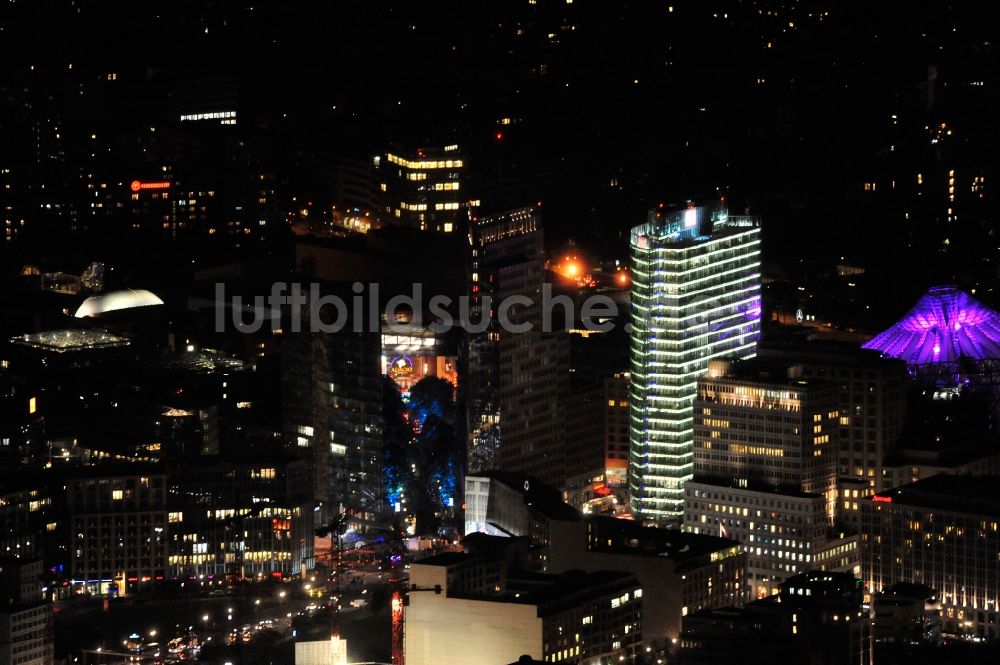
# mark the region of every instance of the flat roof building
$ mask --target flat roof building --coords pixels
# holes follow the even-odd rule
[[[837,384],[839,391],[839,432],[837,450],[837,473],[839,478],[864,482],[867,488],[862,495],[893,486],[885,483],[883,464],[898,442],[907,415],[907,395],[910,381],[905,362],[880,355],[878,351],[865,349],[848,342],[799,342],[769,338],[758,343],[758,358],[791,362],[801,367],[802,377],[826,380]]]
[[[862,581],[849,574],[814,571],[792,577],[782,584],[778,595],[753,602],[743,609],[727,608],[706,611],[686,617],[677,660],[683,665],[725,665],[731,663],[762,665],[869,665],[871,661],[869,643],[869,620],[863,601]]]
[[[642,645],[641,615],[644,592],[634,576],[628,573],[605,571],[587,573],[575,571],[556,576],[524,572],[520,566],[525,560],[510,556],[504,547],[482,554],[448,552],[411,564],[409,602],[405,610],[405,658],[408,665],[436,665],[443,662],[483,665],[515,661],[523,655],[547,662],[614,662],[637,655]],[[503,538],[502,542],[516,547],[518,542]]]
[[[732,538],[740,542],[747,553],[747,582],[753,599],[778,593],[779,583],[793,575],[818,567],[853,570],[853,556],[829,548],[852,547],[843,537],[831,539],[837,493],[835,469],[839,418],[839,393],[835,384],[822,380],[801,378],[799,367],[753,360],[735,361],[711,360],[707,374],[699,380],[694,407],[694,479],[685,485],[684,529]]]
[[[940,600],[944,632],[993,639],[1000,637],[1000,564],[1000,485],[995,477],[983,476],[974,477],[941,474],[911,484],[877,493],[862,503],[861,547],[863,576],[870,592],[878,594],[901,582],[912,582],[925,585],[937,591]]]

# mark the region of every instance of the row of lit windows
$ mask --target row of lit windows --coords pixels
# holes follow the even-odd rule
[[[463,167],[463,160],[410,160],[390,153],[386,155],[389,162],[411,169],[459,168]]]
[[[194,121],[216,119],[222,120],[229,119],[234,119],[233,125],[235,124],[236,112],[234,111],[224,111],[220,112],[215,112],[180,115],[180,121]]]
[[[754,446],[748,446],[740,444],[730,444],[728,448],[730,452],[735,454],[768,456],[775,457],[784,457],[784,451],[779,448]]]
[[[560,661],[575,656],[579,656],[580,652],[580,646],[576,646],[569,649],[564,649],[550,655],[546,658],[552,662]]]

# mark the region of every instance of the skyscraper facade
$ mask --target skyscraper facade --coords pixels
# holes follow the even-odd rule
[[[861,554],[864,580],[870,593],[884,592],[900,582],[914,582],[928,586],[938,594],[944,632],[992,641],[1000,638],[1000,570],[997,565],[1000,548],[1000,490],[995,477],[977,477],[940,474],[908,485],[880,492],[860,502],[862,517]]]
[[[630,487],[632,512],[639,518],[659,522],[677,522],[683,514],[683,483],[691,477],[693,465],[693,432],[692,409],[698,381],[711,359],[726,356],[740,358],[753,357],[760,331],[760,228],[757,218],[729,215],[722,206],[695,206],[675,212],[651,211],[647,222],[631,231],[632,284],[630,310]]]
[[[468,201],[463,199],[462,183],[464,168],[464,160],[457,145],[452,144],[439,148],[420,148],[406,154],[391,151],[376,157],[374,161],[380,191],[384,201],[383,217],[391,224],[413,227],[422,230],[446,233],[458,232],[460,216]]]
[[[470,263],[471,321],[479,322],[483,316],[494,316],[485,332],[470,334],[467,346],[469,384],[467,402],[469,410],[470,466],[473,470],[496,468],[527,473],[558,487],[565,481],[564,434],[558,416],[566,398],[569,345],[566,332],[542,330],[542,293],[545,272],[543,236],[536,211],[532,208],[521,208],[474,220],[471,230],[471,259]],[[509,322],[514,325],[530,324],[530,329],[520,332],[504,331],[496,318],[501,311],[506,311]],[[532,303],[501,310],[501,303],[514,297],[527,298]]]
[[[283,344],[282,413],[284,436],[289,446],[310,461],[312,493],[321,510],[319,520],[331,519],[342,511],[348,511],[358,524],[370,523],[382,507],[381,408],[380,335],[376,332],[342,332],[336,334],[304,332],[285,335]]]
[[[846,342],[788,342],[770,339],[759,346],[759,358],[791,360],[800,365],[803,377],[825,379],[839,384],[840,396],[839,446],[837,465],[838,477],[866,486],[863,496],[893,486],[883,465],[887,456],[895,447],[901,434],[906,417],[909,380],[905,362],[886,357]]]
[[[857,552],[853,540],[830,537],[835,505],[839,391],[836,383],[819,379],[803,379],[801,367],[768,364],[757,359],[734,363],[724,360],[711,361],[707,374],[700,379],[694,405],[694,478],[686,483],[684,529],[739,540],[747,554],[746,583],[753,599],[778,593],[779,585],[791,576],[813,568],[853,572]]]

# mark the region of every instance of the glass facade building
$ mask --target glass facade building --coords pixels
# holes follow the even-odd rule
[[[722,206],[699,206],[669,213],[651,210],[647,223],[634,228],[630,239],[632,278],[630,313],[630,445],[629,478],[632,513],[638,519],[660,522],[679,522],[683,513],[683,483],[691,478],[693,469],[693,405],[699,377],[706,372],[709,360],[722,357],[742,358],[753,357],[760,331],[760,228],[757,218],[729,215]]]

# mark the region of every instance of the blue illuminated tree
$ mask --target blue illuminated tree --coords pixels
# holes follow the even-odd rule
[[[396,385],[389,378],[384,392],[383,463],[387,500],[392,508],[405,497],[405,511],[416,515],[418,532],[427,533],[438,525],[438,516],[460,504],[460,487],[463,475],[465,446],[456,430],[457,409],[454,398],[454,388],[448,381],[429,376],[414,385],[405,404]]]
[[[457,412],[454,396],[454,388],[450,382],[436,377],[427,377],[416,384],[411,391],[409,408],[412,420],[418,424],[417,436],[414,442],[414,463],[425,490],[438,511],[443,511],[453,507],[460,501],[459,488],[464,461],[465,445],[458,438],[455,427]]]
[[[400,500],[403,494],[409,494],[408,490],[413,481],[413,477],[410,457],[411,431],[406,419],[405,410],[398,387],[392,380],[386,377],[383,392],[383,463],[384,485],[390,509]]]

